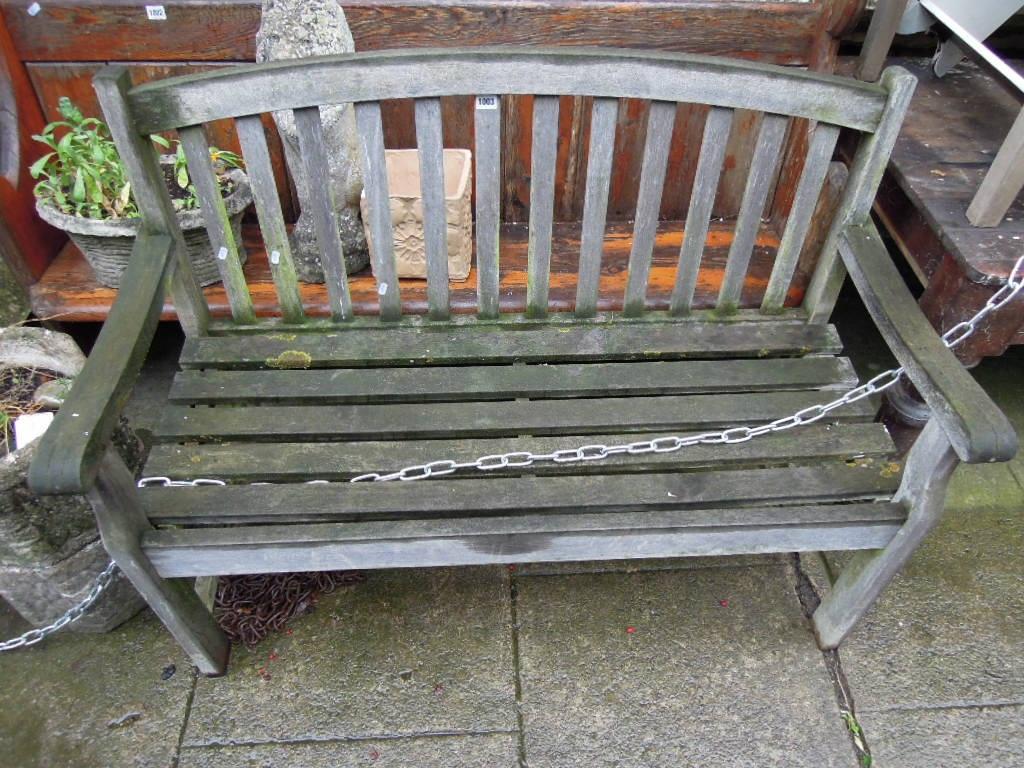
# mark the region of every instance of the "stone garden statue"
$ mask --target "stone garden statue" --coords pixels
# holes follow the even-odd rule
[[[336,0],[262,0],[262,20],[256,37],[258,62],[354,52],[354,41],[343,10]],[[352,104],[320,107],[330,167],[331,190],[336,209],[346,268],[349,274],[364,268],[368,262],[368,252],[359,212],[359,200],[363,185],[360,161],[360,149]],[[303,209],[293,231],[291,245],[299,279],[308,282],[323,282],[324,278],[314,226],[310,215]],[[303,208],[308,198],[308,182],[303,169],[294,121],[290,110],[273,114],[282,139],[287,162]]]

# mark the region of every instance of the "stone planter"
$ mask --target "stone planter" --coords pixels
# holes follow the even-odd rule
[[[44,221],[66,232],[88,261],[100,283],[116,289],[130,257],[135,237],[141,225],[139,218],[98,220],[80,217],[64,213],[38,200],[35,208]],[[196,279],[203,286],[218,282],[220,278],[201,209],[178,211],[177,217]],[[247,177],[242,170],[233,169],[227,174],[234,184],[234,189],[224,200],[233,234],[237,243],[241,245],[241,222],[244,211],[253,200]],[[246,254],[240,246],[239,255],[244,264]],[[169,161],[164,157],[162,165]]]
[[[37,496],[27,487],[26,476],[38,442],[34,442],[0,458],[0,594],[20,615],[35,626],[47,625],[85,597],[99,573],[110,560],[99,538],[91,508],[84,496]],[[0,367],[45,368],[66,377],[75,376],[85,359],[69,336],[36,328],[0,328]],[[82,632],[107,632],[137,613],[145,603],[120,571],[105,593],[82,618],[69,627]],[[123,424],[114,437],[120,453],[132,468],[140,465],[141,451],[134,434]]]
[[[386,150],[386,158],[392,226],[398,277],[426,278],[427,272],[424,242],[422,198],[420,192],[420,176],[418,150]],[[460,281],[468,279],[472,258],[471,152],[465,149],[444,149],[445,197],[446,201],[449,280]],[[365,190],[361,198],[363,224],[369,220]],[[366,226],[366,237],[372,255],[373,247],[370,229]]]

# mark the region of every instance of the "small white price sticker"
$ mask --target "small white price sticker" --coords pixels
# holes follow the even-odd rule
[[[163,5],[147,5],[145,6],[147,17],[148,19],[154,21],[162,21],[167,20],[167,16],[165,8]]]
[[[496,110],[498,107],[498,97],[494,95],[488,95],[484,96],[476,96],[476,110]]]

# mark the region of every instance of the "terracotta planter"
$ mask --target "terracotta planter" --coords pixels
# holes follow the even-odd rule
[[[84,218],[64,213],[38,200],[36,208],[42,220],[66,232],[88,261],[100,283],[108,287],[117,288],[130,256],[135,238],[142,221],[137,218],[98,220]],[[215,255],[206,231],[202,210],[197,209],[178,212],[177,217],[196,279],[204,286],[218,282],[220,277],[215,261]],[[228,174],[235,188],[224,200],[233,234],[237,243],[241,244],[241,222],[244,211],[253,200],[247,177],[241,170],[233,169]],[[239,255],[244,264],[246,254],[241,247]]]
[[[418,150],[386,150],[386,159],[395,255],[398,277],[425,278],[427,273],[424,242],[422,198],[420,192],[420,176]],[[471,151],[464,149],[444,149],[445,194],[447,218],[449,279],[459,281],[468,278],[472,259],[472,207],[471,200],[472,180]],[[367,202],[364,190],[361,201],[364,225],[368,221]],[[373,247],[370,229],[366,226],[366,237],[372,255]]]

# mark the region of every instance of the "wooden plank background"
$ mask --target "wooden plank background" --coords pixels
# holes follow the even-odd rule
[[[729,56],[828,71],[834,67],[838,36],[856,20],[864,0],[820,0],[788,2],[649,0],[630,3],[582,0],[550,0],[538,2],[357,0],[343,3],[358,50],[404,47],[501,44],[621,46]],[[149,21],[141,2],[76,3],[52,0],[34,17],[21,8],[9,8],[6,19],[17,54],[24,63],[45,116],[54,120],[58,97],[68,95],[88,114],[100,115],[89,80],[100,66],[111,61],[130,63],[134,83],[254,60],[260,3],[249,0],[167,0],[165,22]],[[555,193],[555,218],[561,221],[579,220],[583,207],[591,99],[566,97],[561,102]],[[505,98],[502,109],[503,153],[502,216],[508,222],[525,222],[528,217],[532,97]],[[649,104],[632,100],[620,103],[608,213],[610,220],[629,220],[634,215]],[[661,215],[662,219],[685,218],[706,109],[698,105],[678,106]],[[738,112],[730,139],[713,215],[727,218],[736,215],[759,125],[759,114]],[[800,157],[806,143],[806,121],[793,121],[772,210],[773,218],[785,219],[802,163]],[[444,146],[473,148],[472,98],[460,97],[443,99]],[[414,147],[415,137],[412,102],[398,101],[383,105],[384,140],[389,148]],[[276,178],[288,220],[293,220],[299,207],[285,166],[280,141],[268,117],[268,135]],[[222,121],[211,128],[211,144],[238,151],[231,122]]]

